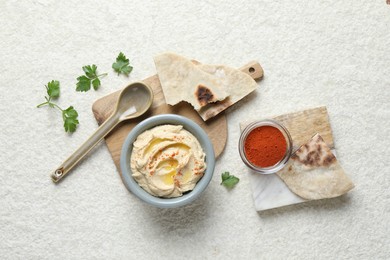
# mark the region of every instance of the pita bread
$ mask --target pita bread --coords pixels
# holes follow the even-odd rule
[[[210,104],[207,105],[200,110],[199,113],[204,120],[206,120],[218,114],[237,102],[256,89],[258,85],[254,79],[240,70],[235,69],[222,65],[213,65],[201,64],[197,66],[202,70],[208,73],[217,77],[225,78],[226,84],[224,84],[225,88],[229,95],[227,98],[222,101]]]
[[[173,53],[164,53],[155,57],[154,60],[165,98],[167,104],[174,105],[182,101],[187,101],[198,111],[203,107],[208,105],[212,106],[215,102],[225,100],[229,95],[229,101],[225,104],[233,104],[240,99],[254,90],[257,86],[256,82],[248,75],[238,70],[221,65],[196,65],[188,59]]]
[[[305,199],[313,200],[336,197],[346,193],[354,187],[352,181],[348,178],[335,157],[320,135],[316,134],[310,141],[299,148],[291,157],[287,165],[280,171],[276,173],[286,184],[292,192]]]
[[[188,59],[172,53],[164,53],[155,57],[154,60],[165,98],[167,104],[174,105],[182,101],[188,101],[197,110],[206,105],[224,99],[228,96],[227,92],[223,89],[223,81],[220,79],[205,72],[200,69]]]

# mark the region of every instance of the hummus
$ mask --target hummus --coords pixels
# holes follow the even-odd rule
[[[133,145],[130,163],[133,177],[143,189],[152,195],[159,197],[169,198],[182,196],[186,192],[192,190],[203,175],[206,168],[205,155],[197,139],[180,125],[161,125],[146,131],[139,135]]]

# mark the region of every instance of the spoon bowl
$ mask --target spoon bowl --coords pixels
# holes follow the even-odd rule
[[[129,85],[122,90],[118,98],[114,111],[110,117],[90,136],[88,140],[84,143],[66,160],[51,174],[52,181],[56,183],[62,179],[85,155],[109,133],[114,129],[117,124],[123,121],[138,117],[145,113],[150,107],[153,101],[153,92],[150,87],[143,83],[139,82],[136,82]]]
[[[138,117],[144,114],[150,107],[152,103],[153,99],[153,93],[151,89],[144,84],[139,82],[137,82],[130,85],[123,89],[119,96],[114,113],[115,114],[119,114],[121,121],[130,119]]]

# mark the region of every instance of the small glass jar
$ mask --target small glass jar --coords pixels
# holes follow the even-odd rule
[[[287,163],[292,153],[292,140],[290,135],[287,129],[280,123],[274,120],[268,119],[259,121],[249,124],[242,132],[239,141],[239,151],[241,158],[246,165],[253,170],[259,173],[264,174],[272,174],[282,169]],[[248,159],[245,152],[245,143],[248,136],[253,130],[263,126],[269,126],[274,127],[280,131],[284,137],[286,142],[286,150],[284,155],[280,161],[273,165],[269,167],[265,167],[263,168],[253,164]]]

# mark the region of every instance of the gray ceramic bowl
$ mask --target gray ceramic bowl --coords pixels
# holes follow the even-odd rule
[[[186,205],[198,198],[208,185],[213,175],[215,164],[215,156],[212,144],[204,130],[196,123],[182,116],[171,114],[164,114],[151,117],[141,122],[135,127],[132,130],[127,137],[122,147],[120,161],[120,165],[122,173],[122,178],[128,190],[145,202],[151,205],[162,208],[173,208]],[[133,143],[141,133],[156,126],[165,124],[182,125],[185,129],[193,134],[198,140],[206,155],[206,161],[207,167],[203,177],[198,182],[193,190],[180,197],[172,198],[162,198],[153,196],[140,187],[137,182],[133,179],[130,164],[130,158],[133,147]]]

